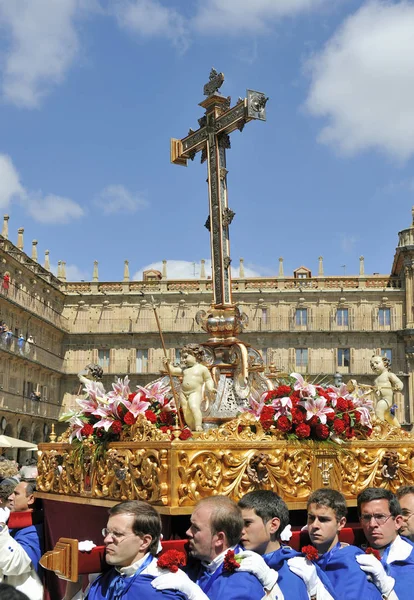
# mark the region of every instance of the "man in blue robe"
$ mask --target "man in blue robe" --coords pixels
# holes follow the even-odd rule
[[[378,551],[381,557],[381,563],[388,577],[386,578],[378,567],[378,561],[370,554],[358,559],[362,567],[374,580],[381,579],[385,581],[395,579],[395,584],[393,590],[395,595],[383,593],[391,600],[396,597],[400,600],[407,600],[413,598],[414,582],[414,545],[408,540],[399,535],[399,531],[404,522],[401,513],[401,508],[397,498],[391,491],[381,488],[368,488],[358,495],[357,500],[358,513],[363,530],[370,547]]]
[[[281,546],[281,535],[289,523],[289,512],[286,503],[274,492],[270,490],[258,490],[247,493],[238,503],[241,509],[244,522],[241,543],[246,550],[255,552],[262,556],[268,566],[277,571],[278,575],[277,582],[285,598],[293,597],[297,600],[307,600],[312,597],[319,600],[327,600],[335,597],[331,589],[331,595],[321,581],[320,576],[325,579],[323,572],[318,573],[317,567],[307,560],[298,552],[288,546]],[[329,579],[326,586],[330,588]],[[288,566],[292,565],[294,572]]]
[[[86,600],[127,600],[139,598],[147,600],[186,600],[190,596],[174,590],[157,590],[151,584],[155,578],[168,572],[157,567],[157,555],[161,531],[161,523],[160,516],[154,508],[145,502],[137,501],[127,501],[114,506],[109,511],[109,516],[107,527],[103,530],[106,562],[112,567],[106,572],[100,575],[90,586],[85,595]]]
[[[396,494],[401,508],[401,515],[403,519],[402,525],[399,534],[407,538],[412,542],[414,542],[414,486],[403,486],[398,489]]]
[[[307,504],[308,519],[307,520],[309,536],[312,543],[318,551],[319,555],[317,562],[318,566],[325,572],[330,581],[336,596],[339,600],[346,600],[363,598],[365,600],[379,600],[383,597],[380,591],[367,577],[356,560],[356,556],[364,553],[357,547],[339,543],[339,532],[346,524],[347,507],[345,498],[340,492],[327,488],[322,488],[314,492],[309,496]]]
[[[191,579],[197,583],[210,600],[261,600],[265,594],[264,588],[255,575],[243,570],[243,560],[239,568],[227,570],[225,563],[225,557],[230,549],[237,556],[242,550],[239,543],[244,525],[240,508],[226,496],[213,496],[202,500],[196,505],[191,517],[191,524],[186,533],[189,540],[189,552],[191,557],[197,561],[187,571]],[[268,583],[267,589],[277,588],[276,575]],[[278,597],[277,591],[273,597]]]

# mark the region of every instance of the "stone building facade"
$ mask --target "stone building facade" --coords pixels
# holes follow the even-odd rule
[[[23,229],[19,229],[16,246],[9,240],[8,217],[5,217],[0,243],[0,318],[9,328],[0,335],[0,432],[34,442],[46,440],[60,413],[73,406],[80,389],[77,373],[89,363],[99,363],[104,369],[104,386],[109,388],[115,376],[130,376],[132,388],[157,378],[162,362],[163,353],[151,299],[155,301],[169,357],[178,361],[180,348],[186,343],[203,341],[208,338],[196,321],[196,312],[209,308],[212,296],[211,280],[205,274],[203,264],[199,279],[169,280],[166,261],[162,272],[146,271],[142,281],[131,281],[126,261],[122,281],[100,283],[97,262],[90,282],[67,282],[64,263],[59,263],[57,278],[50,271],[48,252],[43,267],[38,262],[36,240],[29,254],[24,252]],[[234,300],[250,320],[242,339],[260,350],[268,366],[274,365],[278,370],[302,372],[310,377],[332,381],[334,374],[339,372],[345,381],[351,378],[363,383],[373,383],[369,362],[373,352],[386,355],[391,359],[392,369],[404,383],[404,390],[399,399],[398,418],[409,425],[413,420],[414,402],[413,364],[414,360],[414,218],[411,226],[400,232],[391,274],[365,274],[362,256],[358,275],[325,276],[321,257],[317,276],[301,265],[291,276],[284,276],[282,258],[277,276],[266,278],[246,278],[241,258],[239,276],[233,279]],[[34,399],[33,390],[41,399]]]

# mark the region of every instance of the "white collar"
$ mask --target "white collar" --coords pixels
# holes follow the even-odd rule
[[[387,564],[391,564],[393,562],[407,559],[410,555],[413,550],[413,546],[409,543],[401,538],[398,534],[396,538],[391,544],[387,559]]]
[[[220,566],[224,561],[225,556],[228,551],[230,550],[234,550],[236,547],[236,545],[229,547],[225,550],[206,566],[208,572],[210,573],[214,573]]]
[[[149,555],[149,553],[147,553],[144,557],[135,562],[131,565],[123,567],[116,567],[116,570],[122,575],[126,577],[129,577],[135,574],[135,573],[144,562]]]

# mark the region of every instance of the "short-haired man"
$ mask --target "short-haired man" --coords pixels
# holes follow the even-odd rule
[[[224,565],[225,554],[231,549],[236,555],[243,551],[239,545],[244,525],[240,508],[226,496],[213,496],[202,500],[196,505],[191,517],[191,524],[186,533],[189,540],[189,552],[191,557],[197,559],[196,568],[189,572],[190,577],[195,580],[210,600],[261,600],[264,595],[264,588],[256,576],[244,570],[242,561],[240,567],[231,572],[227,571]],[[271,588],[277,586],[276,582],[277,576],[267,586]]]
[[[10,514],[11,496],[17,484],[17,480],[13,482],[10,480],[6,481],[2,481],[0,484],[0,523],[7,523]]]
[[[145,502],[135,500],[120,503],[110,508],[107,526],[103,531],[105,548],[105,560],[112,568],[98,577],[90,586],[85,595],[87,600],[126,600],[141,598],[146,600],[157,599],[187,599],[187,595],[170,589],[166,590],[156,590],[151,584],[154,579],[168,572],[157,567],[157,555],[161,533],[161,519],[155,508]],[[188,580],[189,586],[195,586]]]
[[[346,600],[363,598],[365,600],[378,600],[383,596],[378,588],[368,580],[355,558],[359,554],[363,554],[362,550],[354,546],[339,543],[339,533],[344,527],[346,523],[347,508],[344,496],[338,491],[327,488],[315,490],[309,497],[307,503],[308,516],[307,521],[309,536],[312,543],[318,551],[319,557],[317,564],[325,572],[331,583],[336,595],[339,600]]]
[[[241,508],[244,525],[241,541],[242,546],[247,550],[256,552],[262,556],[268,566],[277,571],[278,575],[277,582],[285,598],[293,597],[297,600],[306,600],[310,597],[320,600],[332,597],[321,582],[315,565],[308,561],[299,553],[288,546],[281,546],[281,534],[289,523],[289,512],[286,504],[281,497],[271,490],[258,490],[247,493],[237,504]]]
[[[43,600],[43,587],[38,574],[39,562],[42,553],[43,539],[42,528],[40,524],[9,531],[7,526],[4,522],[0,524],[0,582],[5,581],[20,591],[26,594],[30,600]],[[22,482],[17,484],[9,497],[10,511],[25,512],[31,511],[34,501],[35,483]]]
[[[407,538],[414,543],[414,486],[403,486],[398,489],[396,494],[401,508],[401,515],[403,519],[399,533]]]
[[[370,546],[378,551],[381,556],[381,562],[387,572],[395,581],[394,592],[400,600],[412,597],[414,586],[414,548],[412,544],[400,537],[398,533],[403,521],[401,514],[401,509],[397,497],[390,491],[383,488],[368,488],[358,495],[357,500],[358,515],[366,538]],[[366,557],[358,558],[362,568],[374,578],[378,578],[378,561],[370,555],[366,555]]]

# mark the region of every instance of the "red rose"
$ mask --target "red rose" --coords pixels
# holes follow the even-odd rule
[[[290,398],[293,401],[297,401],[301,400],[300,392],[297,390],[296,390],[291,393]]]
[[[302,547],[301,551],[305,556],[308,560],[312,561],[313,560],[317,560],[319,556],[317,549],[311,545],[307,545],[307,546]]]
[[[359,411],[355,411],[353,415],[354,417],[355,423],[359,423],[361,419],[361,415]]]
[[[315,432],[318,439],[324,440],[328,438],[329,436],[329,429],[326,425],[322,424],[318,424],[315,429]]]
[[[131,393],[128,395],[128,399],[131,403],[137,394],[137,392],[133,392],[135,393]]]
[[[341,419],[336,418],[333,423],[333,428],[336,434],[340,435],[340,434],[344,432],[346,425],[345,427],[345,422]]]
[[[295,432],[298,438],[301,439],[308,438],[310,435],[311,430],[309,426],[305,423],[300,423],[296,428]]]
[[[122,430],[122,422],[118,420],[115,420],[111,425],[111,432],[115,434],[119,434]]]
[[[223,567],[223,571],[230,573],[234,573],[236,569],[237,569],[241,566],[240,565],[235,558],[235,554],[233,550],[228,550],[224,558]]]
[[[189,428],[185,427],[181,432],[179,436],[180,441],[181,440],[185,440],[191,437],[192,437],[192,432]]]
[[[345,422],[346,426],[349,426],[350,422],[350,417],[348,413],[344,413],[342,417],[343,421]]]
[[[343,412],[347,410],[348,408],[348,401],[341,397],[340,396],[337,400],[336,408],[338,412]]]
[[[371,554],[375,556],[379,561],[381,560],[381,556],[378,550],[375,549],[370,547],[367,547],[365,551],[366,554]]]
[[[351,438],[355,437],[355,432],[353,428],[352,427],[348,427],[345,432],[345,434],[347,439],[351,439]]]
[[[173,413],[172,411],[162,410],[160,413],[159,417],[161,422],[167,425],[172,425],[174,422],[174,418]]]
[[[284,432],[287,432],[291,430],[292,426],[290,420],[285,416],[280,416],[277,421],[276,425],[278,429]]]
[[[274,390],[273,389],[274,397],[279,398],[289,396],[292,390],[291,390],[290,386],[282,385]]]
[[[165,425],[163,426],[161,426],[160,429],[163,433],[167,433],[171,431],[171,428]]]
[[[157,421],[157,417],[155,413],[151,410],[147,410],[144,414],[147,420],[151,422],[151,423],[155,423]]]
[[[184,553],[174,549],[172,549],[167,551],[160,556],[157,561],[157,566],[163,569],[168,569],[172,572],[177,572],[178,568],[186,565],[186,556]]]
[[[93,427],[91,424],[87,423],[82,427],[81,431],[81,435],[86,437],[93,434]]]
[[[336,417],[334,410],[331,412],[327,413],[326,412],[327,422],[333,423]]]
[[[295,424],[299,424],[305,421],[305,413],[299,408],[292,408],[292,422]]]
[[[315,415],[308,421],[307,422],[309,425],[314,427],[320,423],[319,418]]]
[[[136,417],[129,411],[125,414],[124,419],[124,423],[128,425],[131,425],[135,424],[136,420]]]
[[[352,400],[348,400],[348,410],[351,411],[355,409],[354,404]]]
[[[275,408],[271,406],[264,406],[261,412],[260,417],[260,421],[264,421],[273,420],[275,412]]]

